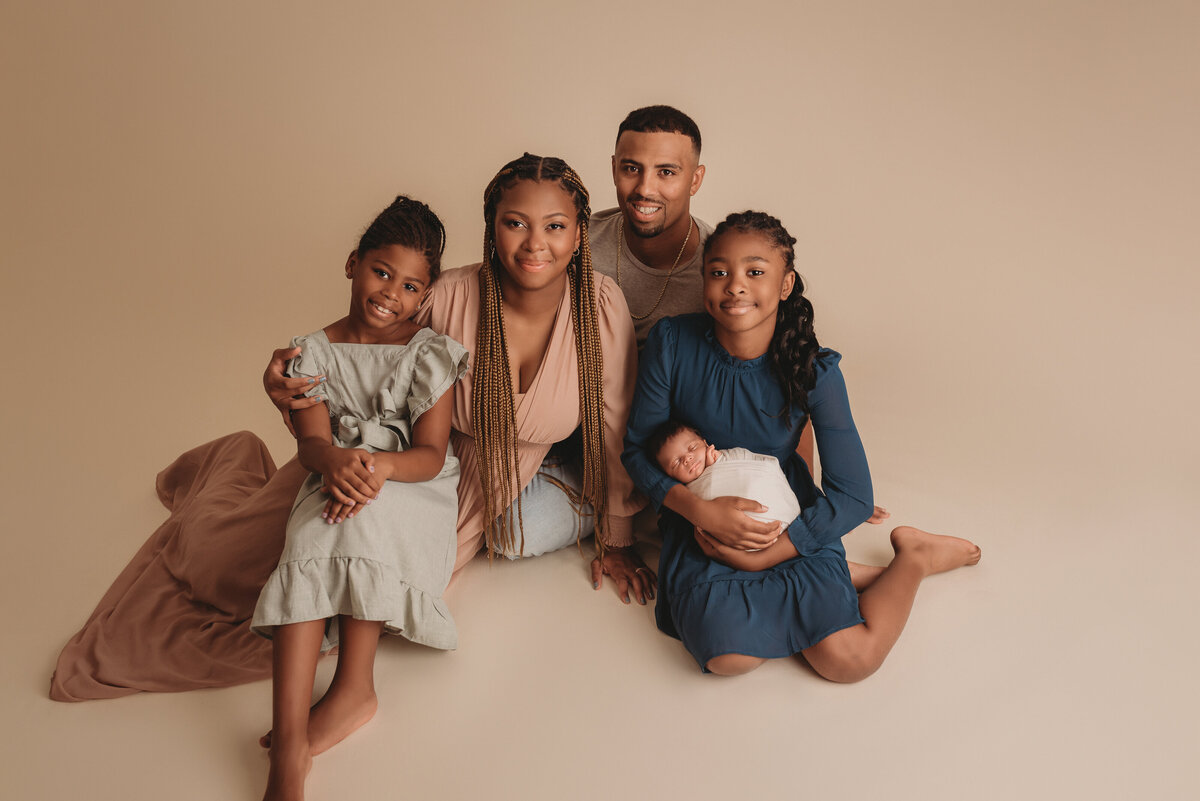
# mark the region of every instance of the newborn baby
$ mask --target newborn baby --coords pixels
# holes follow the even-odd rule
[[[654,433],[647,443],[647,448],[667,475],[686,485],[689,490],[706,501],[725,496],[735,496],[753,500],[768,508],[766,512],[745,512],[749,516],[762,521],[782,522],[786,527],[800,514],[800,506],[788,481],[775,457],[755,453],[743,448],[720,450],[709,444],[691,428],[676,421],[668,421]]]

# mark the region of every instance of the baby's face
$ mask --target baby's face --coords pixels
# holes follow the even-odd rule
[[[684,429],[668,439],[656,456],[660,466],[668,476],[683,483],[689,483],[700,475],[705,469],[716,461],[716,450],[691,429]]]

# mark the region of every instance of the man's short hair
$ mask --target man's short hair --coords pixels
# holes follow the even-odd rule
[[[701,150],[701,136],[698,126],[688,115],[670,106],[664,105],[653,105],[637,109],[629,113],[619,127],[617,137],[618,142],[621,134],[627,131],[646,133],[665,132],[685,135],[692,140],[697,157]]]

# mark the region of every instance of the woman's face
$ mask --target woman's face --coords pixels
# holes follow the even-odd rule
[[[718,328],[732,334],[766,335],[768,343],[774,330],[779,302],[790,295],[795,281],[795,272],[786,265],[784,252],[761,234],[753,231],[744,232],[733,229],[724,233],[710,247],[704,263],[704,298],[706,311],[712,316]]]
[[[503,192],[497,207],[494,223],[494,238],[496,253],[503,268],[501,279],[502,287],[527,291],[536,291],[548,288],[561,288],[567,267],[580,243],[580,229],[575,205],[570,195],[558,182],[522,180]]]

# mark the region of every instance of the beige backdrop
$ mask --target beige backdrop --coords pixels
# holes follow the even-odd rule
[[[865,684],[838,688],[785,659],[738,681],[701,676],[678,644],[654,631],[651,612],[590,591],[577,553],[492,568],[474,562],[451,594],[464,645],[448,656],[389,641],[380,651],[381,716],[315,766],[309,797],[562,799],[659,798],[1185,798],[1198,794],[1195,605],[1197,444],[1196,318],[1200,259],[1200,9],[1191,2],[788,2],[594,3],[49,2],[9,0],[0,9],[0,247],[5,358],[3,494],[9,633],[2,666],[4,795],[17,799],[258,798],[267,766],[252,740],[269,721],[269,685],[61,706],[44,698],[55,654],[163,514],[151,493],[154,473],[187,447],[241,427],[262,434],[282,462],[292,447],[258,383],[268,351],[344,312],[343,260],[367,220],[399,191],[425,199],[448,221],[450,265],[479,258],[481,190],[501,163],[525,151],[563,156],[583,174],[598,209],[614,204],[608,163],[617,124],[630,108],[663,101],[686,109],[701,125],[708,174],[693,209],[710,222],[745,206],[771,210],[792,228],[822,342],[840,350],[881,500],[899,520],[973,537],[985,550],[981,566],[929,581],[892,659]],[[850,554],[874,562],[888,559],[884,530],[848,536]]]

